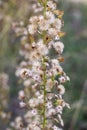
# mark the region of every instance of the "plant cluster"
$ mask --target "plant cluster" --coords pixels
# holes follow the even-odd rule
[[[28,24],[24,24],[22,21],[19,23],[15,23],[14,25],[15,31],[17,34],[21,34],[21,48],[20,52],[19,52],[22,57],[23,60],[18,67],[16,74],[18,76],[23,80],[24,88],[23,90],[20,90],[18,95],[20,102],[20,107],[23,108],[27,109],[27,111],[24,115],[23,120],[20,116],[15,119],[15,123],[12,123],[12,127],[16,129],[25,130],[62,130],[62,129],[58,127],[64,125],[62,117],[63,108],[66,107],[70,108],[69,104],[63,99],[63,95],[65,92],[65,88],[64,86],[65,82],[69,81],[70,79],[69,78],[63,70],[60,63],[64,61],[64,58],[60,55],[62,54],[64,49],[64,45],[61,41],[61,37],[64,36],[65,33],[61,31],[61,29],[64,24],[62,17],[64,13],[63,11],[57,10],[57,5],[55,1],[49,0],[38,0],[38,3],[36,0],[33,6],[34,13],[37,14],[32,16],[31,16],[29,20]]]

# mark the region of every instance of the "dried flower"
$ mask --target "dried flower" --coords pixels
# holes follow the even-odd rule
[[[63,109],[65,106],[69,108],[70,108],[69,104],[65,102],[63,98],[63,94],[65,93],[65,88],[63,84],[67,81],[69,81],[69,77],[66,74],[61,66],[60,62],[63,62],[64,58],[60,55],[62,54],[64,49],[64,45],[61,41],[60,39],[65,33],[61,31],[61,29],[63,25],[62,17],[64,13],[65,12],[57,10],[57,7],[55,2],[51,0],[38,0],[38,2],[34,1],[33,10],[34,8],[34,13],[40,12],[36,15],[38,16],[33,16],[29,19],[29,23],[28,23],[25,28],[21,22],[22,26],[21,28],[17,28],[16,32],[22,32],[23,37],[22,37],[21,41],[22,41],[22,47],[20,51],[20,53],[24,58],[24,60],[19,64],[17,72],[16,70],[16,75],[22,77],[20,78],[25,79],[23,83],[25,87],[24,90],[19,91],[19,99],[21,100],[20,105],[20,107],[25,108],[27,105],[27,111],[24,115],[25,122],[27,123],[24,130],[43,130],[47,129],[51,130],[63,130],[54,124],[56,124],[60,123],[62,127],[64,124],[62,118]],[[55,54],[51,55],[53,51],[54,53]],[[17,121],[20,122],[22,125],[21,121]],[[23,44],[24,41],[25,44]]]

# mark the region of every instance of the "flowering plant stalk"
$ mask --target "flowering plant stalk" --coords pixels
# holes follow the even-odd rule
[[[8,112],[6,112],[6,110],[8,107],[9,91],[9,88],[8,83],[9,77],[6,73],[2,72],[4,73],[0,73],[0,120],[3,120],[4,122],[4,126],[6,123],[6,121],[8,121],[10,117],[10,113]]]
[[[21,77],[24,81],[23,83],[25,87],[24,86],[24,90],[19,90],[20,107],[25,109],[26,107],[27,111],[24,115],[24,125],[21,118],[17,118],[16,121],[16,129],[19,129],[19,127],[24,130],[62,130],[58,127],[60,123],[61,126],[65,125],[64,124],[62,118],[62,113],[63,109],[65,106],[69,108],[70,108],[69,104],[65,102],[63,98],[63,95],[65,92],[64,82],[69,81],[69,78],[63,70],[63,69],[60,64],[64,61],[64,59],[61,55],[63,51],[65,45],[61,42],[61,38],[65,33],[61,31],[61,29],[64,24],[62,17],[64,13],[63,11],[57,10],[57,6],[55,1],[49,0],[38,0],[38,3],[36,0],[36,5],[33,6],[34,10],[38,15],[32,16],[30,17],[28,25],[24,26],[23,22],[20,23],[21,28],[17,27],[16,27],[15,31],[18,33],[22,34],[22,40],[21,38],[22,47],[20,51],[21,56],[25,58],[24,59],[20,64],[16,72],[16,75]]]

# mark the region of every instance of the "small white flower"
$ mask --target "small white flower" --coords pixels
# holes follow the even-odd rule
[[[53,87],[54,83],[51,79],[48,79],[47,82],[46,86],[46,90],[50,91]]]
[[[62,75],[59,79],[60,83],[65,83],[66,82],[66,78],[63,76]]]
[[[68,76],[66,76],[67,81],[70,81],[70,77]]]
[[[53,108],[52,108],[48,110],[47,113],[47,117],[48,117],[52,116],[56,114],[56,110]]]
[[[17,118],[16,116],[15,122],[19,122],[18,123],[22,121],[22,119],[19,115]]]
[[[44,96],[43,95],[39,95],[38,98],[38,102],[39,104],[43,104],[44,100]]]
[[[28,30],[31,35],[35,34],[37,30],[37,25],[36,24],[32,24],[28,26]]]
[[[48,35],[51,35],[49,36],[54,37],[58,35],[58,30],[54,28],[49,28],[48,31]]]
[[[23,90],[20,90],[18,96],[19,94],[19,99],[21,99],[25,98],[25,94]]]
[[[37,113],[37,109],[34,109],[31,111],[32,115],[32,116],[36,116],[38,112]]]
[[[46,121],[47,125],[47,128],[50,130],[51,127],[52,129],[53,124],[52,120],[48,120]]]
[[[63,68],[59,65],[54,68],[57,70],[58,74],[61,74],[63,72]]]
[[[38,17],[39,21],[40,21],[44,19],[44,17],[45,16],[41,15]]]
[[[64,48],[64,44],[62,42],[58,41],[54,43],[53,46],[56,51],[60,54],[62,53]]]
[[[36,16],[32,16],[29,20],[31,24],[33,24],[37,22],[38,21],[38,17]]]
[[[38,48],[39,49],[37,49],[41,56],[42,54],[42,56],[48,54],[48,49],[45,44],[44,44],[42,39],[40,39],[37,44]]]
[[[26,127],[25,130],[30,130],[30,128],[28,127]]]
[[[32,108],[37,106],[38,104],[38,102],[36,98],[31,98],[29,101],[29,106]]]
[[[49,71],[51,71],[51,75],[54,76],[55,76],[59,73],[58,72],[56,68],[53,68]]]
[[[53,106],[51,101],[49,101],[46,103],[47,109],[49,109],[53,107]]]
[[[46,19],[48,20],[49,24],[52,24],[54,22],[55,18],[55,16],[52,12],[48,11],[46,13]]]
[[[2,119],[6,119],[7,115],[5,112],[1,112],[1,115],[0,115]]]
[[[51,49],[54,43],[54,41],[50,41],[48,44],[48,49]]]
[[[54,40],[55,38],[55,41],[60,40],[60,37],[59,36],[55,36]]]
[[[63,85],[61,84],[57,86],[58,93],[62,95],[65,93],[65,89]]]
[[[60,114],[57,115],[59,119],[61,125],[64,126],[64,123],[62,119]]]
[[[51,9],[55,10],[56,8],[56,4],[52,1],[51,0],[47,2],[47,4]]]
[[[36,95],[37,97],[40,96],[40,92],[38,91],[36,91],[35,93],[35,97]]]
[[[19,115],[15,120],[15,127],[16,129],[20,129],[20,127],[22,124],[22,119]]]
[[[69,109],[71,109],[71,108],[69,104],[65,102],[65,106]]]
[[[36,74],[33,76],[34,81],[36,81],[40,82],[41,80],[40,76]]]
[[[27,62],[23,61],[20,63],[20,67],[26,67],[27,66]]]
[[[41,67],[41,66],[40,62],[36,61],[33,62],[32,70],[35,72],[39,71]]]
[[[40,20],[38,24],[39,26],[40,31],[44,31],[48,30],[50,25],[49,26],[49,21],[43,19],[41,20]]]
[[[31,63],[38,60],[39,58],[40,60],[41,55],[36,49],[35,50],[31,52],[28,56],[29,60],[31,61]]]
[[[21,108],[22,108],[26,107],[26,103],[22,101],[19,103],[19,104]]]
[[[57,59],[52,59],[51,62],[53,68],[54,68],[59,65],[59,63]]]
[[[55,125],[51,128],[54,130],[63,130]]]
[[[42,8],[37,8],[33,11],[36,13],[41,12],[43,10],[43,6]]]
[[[54,23],[53,24],[54,28],[55,27],[59,32],[62,26],[61,20],[59,19],[55,19]]]
[[[57,126],[53,126],[52,129],[54,130],[58,130]]]
[[[50,100],[54,97],[54,94],[53,93],[49,93],[48,95],[47,93],[47,99]]]
[[[25,80],[23,84],[24,84],[25,87],[29,87],[31,83],[32,82],[28,79],[26,80]]]
[[[28,110],[25,114],[24,117],[25,121],[28,122],[31,120],[32,115],[31,111]]]
[[[36,126],[32,129],[35,130],[41,130],[41,128],[37,126]]]
[[[57,112],[58,113],[62,114],[63,107],[59,105],[60,106],[58,106],[55,108]]]
[[[29,70],[25,68],[21,69],[19,72],[19,76],[20,74],[21,78],[27,78],[25,77],[29,76]]]

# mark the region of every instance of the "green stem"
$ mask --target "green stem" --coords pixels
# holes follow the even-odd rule
[[[44,19],[46,16],[46,12],[47,0],[45,0],[44,5]]]
[[[45,65],[45,59],[43,58],[44,76],[43,76],[43,82],[44,82],[44,108],[43,108],[43,130],[44,130],[45,126],[46,126],[46,115],[45,114],[46,113],[46,82],[47,82],[47,78],[46,78],[46,65]],[[47,0],[44,0],[44,11],[43,14],[44,14],[44,19],[46,17],[46,6],[47,6]],[[44,42],[45,42],[45,41]],[[44,43],[45,44],[45,43]]]
[[[45,116],[46,110],[46,75],[44,70],[44,103],[43,116],[43,130],[45,128],[46,122],[46,114]]]

